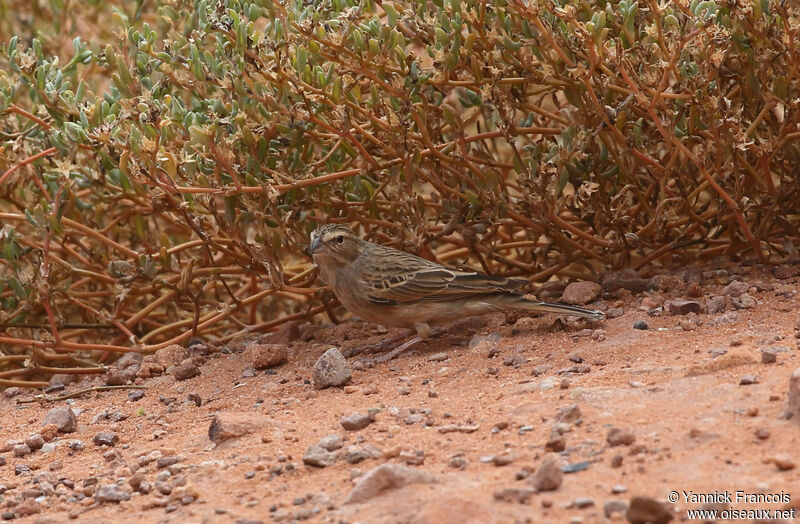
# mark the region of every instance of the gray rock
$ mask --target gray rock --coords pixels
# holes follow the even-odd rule
[[[584,305],[597,300],[602,292],[602,287],[595,282],[589,281],[569,283],[564,290],[560,300],[566,304],[577,305]]]
[[[15,457],[24,457],[32,452],[31,448],[27,445],[23,443],[19,444],[15,444],[12,448],[12,451]]]
[[[503,337],[497,332],[486,335],[481,335],[477,334],[472,337],[469,342],[468,347],[469,349],[473,349],[485,342],[491,346],[492,345],[500,341]]]
[[[756,384],[760,381],[756,375],[749,374],[747,375],[743,375],[740,379],[739,385],[751,385]]]
[[[313,384],[316,389],[323,389],[333,387],[342,386],[350,382],[352,375],[350,367],[347,361],[340,351],[336,348],[330,348],[317,359],[312,369],[312,374]]]
[[[572,404],[559,410],[555,417],[555,421],[565,423],[572,423],[578,421],[582,416],[581,410],[577,404]]]
[[[647,330],[649,326],[648,325],[645,320],[636,320],[633,325],[633,329],[642,330]]]
[[[119,440],[119,436],[114,433],[101,432],[95,435],[93,439],[93,443],[98,446],[107,446],[111,447],[115,445]]]
[[[40,433],[36,433],[29,436],[25,439],[25,444],[32,450],[36,450],[41,448],[45,443],[44,437]]]
[[[70,407],[57,407],[48,411],[43,420],[41,425],[55,424],[60,432],[68,433],[76,431],[77,427],[77,417]]]
[[[634,443],[636,439],[635,435],[629,430],[616,427],[609,428],[607,435],[607,441],[609,445],[613,447],[623,445],[629,445]]]
[[[559,459],[558,455],[550,453],[544,459],[533,475],[529,478],[528,482],[538,491],[552,491],[559,488],[563,480],[563,473],[559,464]]]
[[[428,484],[436,482],[436,477],[430,473],[407,467],[393,464],[385,463],[371,470],[362,476],[345,499],[342,504],[352,504],[364,502],[391,490],[397,489],[407,485],[422,483]]]
[[[764,348],[761,352],[761,357],[762,363],[767,364],[775,363],[777,360],[777,355],[778,351],[774,348]]]
[[[579,509],[583,509],[589,507],[594,506],[594,500],[590,498],[586,497],[580,497],[574,500],[574,506]]]
[[[613,499],[606,501],[603,507],[603,512],[606,518],[611,518],[615,513],[624,514],[628,508],[628,503],[624,501],[616,499]]]
[[[674,517],[671,511],[663,504],[649,497],[643,496],[634,496],[631,501],[625,515],[628,521],[632,524],[666,524],[671,521]]]
[[[726,285],[721,292],[725,295],[732,297],[738,297],[745,293],[750,289],[750,285],[744,282],[738,281],[733,281]]]
[[[323,447],[314,445],[316,446],[309,446],[306,451],[303,457],[303,462],[308,465],[321,468],[327,467],[333,464],[336,459],[335,455]]]
[[[341,436],[337,434],[331,434],[322,438],[316,445],[330,451],[334,451],[343,447],[343,440]]]
[[[374,416],[368,414],[354,413],[340,418],[340,423],[345,430],[350,431],[357,431],[366,427],[374,421]]]
[[[94,495],[95,500],[102,503],[105,502],[111,502],[118,503],[122,501],[130,500],[131,496],[131,491],[115,484],[99,486]]]
[[[708,300],[706,305],[707,313],[713,315],[717,314],[724,313],[727,307],[727,300],[725,296],[715,296]]]

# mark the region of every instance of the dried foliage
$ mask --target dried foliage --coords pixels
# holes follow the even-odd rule
[[[493,273],[543,280],[555,275],[591,277],[604,270],[723,255],[778,262],[794,255],[798,224],[800,10],[794,2],[573,0],[487,2],[460,0],[406,1],[343,0],[299,1],[187,0],[87,2],[0,0],[0,224],[0,303],[0,384],[41,384],[33,378],[55,371],[94,372],[111,351],[153,351],[194,337],[230,337],[247,330],[267,330],[290,318],[303,318],[322,311],[310,262],[301,252],[316,222],[333,220],[355,225],[368,237],[454,265],[468,263]]]

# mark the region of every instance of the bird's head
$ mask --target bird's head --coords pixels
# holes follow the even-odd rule
[[[324,224],[315,229],[310,235],[309,254],[313,257],[316,264],[321,267],[345,267],[356,259],[360,254],[364,241],[348,228],[337,224]]]

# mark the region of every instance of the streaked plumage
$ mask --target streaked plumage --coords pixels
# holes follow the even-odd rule
[[[352,313],[368,321],[388,326],[414,329],[420,337],[427,337],[432,327],[467,317],[499,311],[514,310],[543,311],[597,319],[603,318],[603,313],[567,305],[548,303],[525,297],[521,289],[528,281],[491,276],[478,272],[459,271],[393,248],[365,241],[343,225],[325,224],[312,231],[309,252],[319,268],[321,276],[332,288],[339,301]]]

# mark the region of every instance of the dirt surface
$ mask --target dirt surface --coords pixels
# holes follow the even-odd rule
[[[413,353],[387,363],[363,366],[351,358],[352,380],[348,386],[316,390],[312,383],[312,365],[325,350],[375,343],[395,332],[351,320],[332,327],[299,326],[264,339],[288,348],[288,362],[265,370],[253,370],[253,360],[266,358],[239,341],[219,351],[202,345],[159,355],[164,373],[159,375],[158,357],[147,357],[133,384],[147,387],[138,401],[134,389],[86,393],[70,401],[17,403],[31,398],[31,392],[0,396],[0,444],[43,432],[43,419],[51,408],[70,406],[78,414],[76,432],[60,433],[42,448],[31,452],[11,441],[0,461],[0,513],[14,522],[164,522],[247,523],[264,521],[462,523],[627,521],[622,512],[605,512],[615,507],[621,509],[637,495],[651,497],[676,514],[676,522],[705,504],[687,494],[720,494],[718,509],[768,510],[797,508],[800,500],[800,415],[786,420],[790,375],[800,366],[795,335],[799,309],[797,267],[770,268],[729,266],[647,279],[648,290],[640,291],[642,281],[606,278],[603,295],[591,305],[615,317],[590,324],[547,316],[516,319],[497,315],[456,323],[446,335],[421,343]],[[401,468],[399,486],[379,491],[380,483],[359,502],[344,503],[356,484],[382,463],[407,466],[414,475]],[[555,490],[535,492],[531,474],[548,459],[568,470]],[[340,435],[343,447],[321,455],[326,468],[304,464],[306,449],[330,434]],[[747,494],[783,494],[781,503],[735,501],[737,490]],[[350,414],[362,414],[363,429],[346,431],[339,420]],[[51,393],[57,395],[104,383],[106,378],[96,377]],[[680,495],[676,504],[665,502],[673,489]],[[671,314],[700,307],[701,314]],[[648,329],[633,329],[635,321],[645,321]],[[698,301],[697,306],[670,301]],[[635,290],[612,289],[622,284]]]

